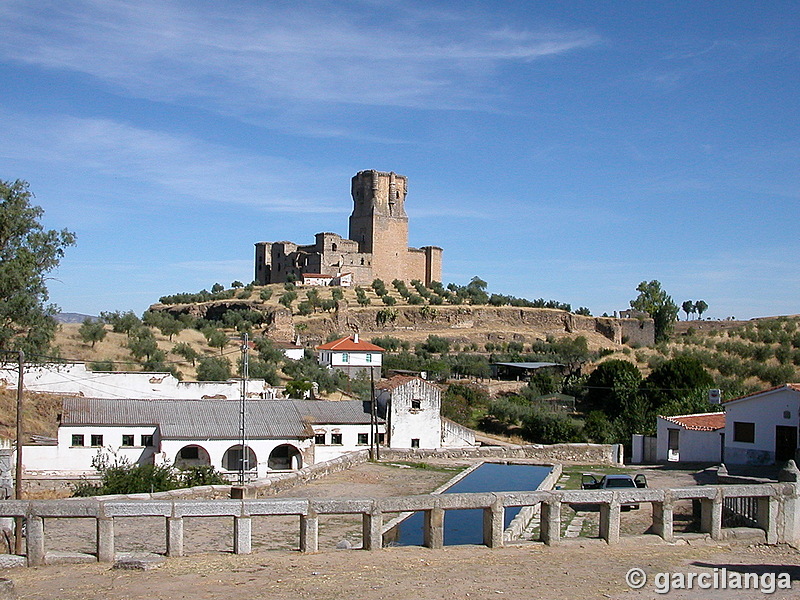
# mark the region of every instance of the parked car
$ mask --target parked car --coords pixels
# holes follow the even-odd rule
[[[647,488],[647,483],[646,476],[642,473],[632,476],[625,474],[615,474],[601,475],[590,473],[583,473],[581,479],[581,489],[611,489],[634,488]],[[620,507],[624,510],[639,509],[639,504],[625,504]]]

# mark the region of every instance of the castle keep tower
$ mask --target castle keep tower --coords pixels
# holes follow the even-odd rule
[[[406,266],[408,250],[408,219],[404,206],[407,189],[407,177],[395,174],[368,170],[359,172],[352,178],[351,187],[354,208],[349,220],[349,239],[356,241],[359,246],[359,252],[372,254],[371,264],[374,277],[382,279],[388,283],[397,278],[403,280],[422,277],[407,277]]]
[[[369,285],[375,277],[389,284],[396,278],[408,282],[417,279],[427,284],[434,280],[441,281],[442,248],[435,246],[408,248],[408,218],[404,207],[407,191],[407,177],[393,173],[365,170],[356,174],[351,180],[351,193],[354,205],[349,221],[349,239],[345,239],[334,233],[318,233],[314,245],[298,245],[289,241],[255,243],[255,281],[260,284],[283,283],[290,277],[299,281],[304,274],[332,275],[349,274],[356,285]]]

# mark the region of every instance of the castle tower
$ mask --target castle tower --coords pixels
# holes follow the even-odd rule
[[[398,174],[368,170],[359,172],[352,178],[351,191],[354,204],[354,209],[349,220],[349,238],[357,242],[359,247],[359,252],[372,254],[372,270],[374,277],[379,278],[389,283],[396,278],[403,280],[409,279],[406,269],[408,250],[408,219],[404,207],[407,190],[407,177]]]

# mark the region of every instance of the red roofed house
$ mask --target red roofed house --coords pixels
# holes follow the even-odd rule
[[[376,381],[381,378],[382,355],[385,350],[379,346],[359,339],[358,333],[316,347],[319,352],[318,360],[320,365],[345,372],[348,376],[352,378],[364,373],[369,377],[371,370]]]
[[[724,412],[716,412],[673,416],[658,416],[657,423],[657,442],[656,459],[660,462],[703,462],[717,463],[722,462],[725,440],[725,424],[726,416]]]

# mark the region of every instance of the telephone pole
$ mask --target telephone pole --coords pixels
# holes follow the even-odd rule
[[[242,358],[241,369],[242,373],[241,388],[240,413],[240,421],[239,425],[241,448],[241,455],[238,484],[243,486],[246,482],[245,479],[246,471],[249,471],[249,453],[246,446],[246,408],[247,386],[249,375],[248,334],[243,332],[241,349],[242,353]]]

